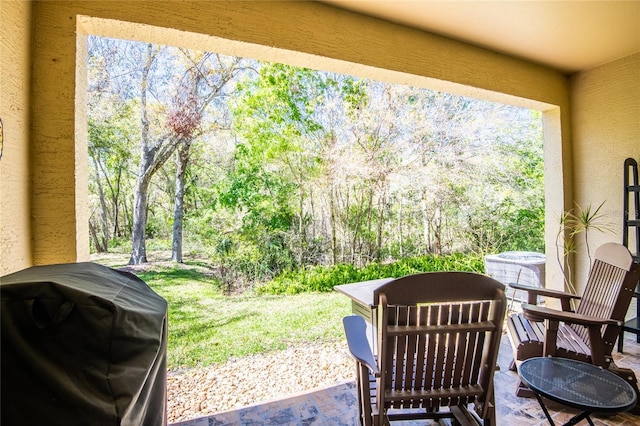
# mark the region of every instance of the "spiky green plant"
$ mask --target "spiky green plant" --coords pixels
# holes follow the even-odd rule
[[[564,276],[565,285],[569,290],[575,294],[577,293],[575,285],[573,281],[573,274],[568,257],[573,254],[578,253],[578,247],[577,240],[582,234],[586,253],[590,266],[592,262],[591,250],[589,240],[589,233],[594,231],[601,232],[613,232],[613,225],[607,220],[606,215],[601,211],[605,201],[604,201],[594,209],[591,204],[584,208],[576,203],[574,209],[563,212],[560,218],[558,232],[556,237],[557,253],[557,259]]]

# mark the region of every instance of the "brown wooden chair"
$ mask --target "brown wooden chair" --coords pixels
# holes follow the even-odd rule
[[[511,314],[507,321],[507,333],[512,344],[515,367],[528,358],[542,356],[555,356],[575,359],[610,369],[625,377],[637,391],[636,379],[632,370],[619,368],[614,364],[611,356],[613,347],[618,336],[640,275],[640,268],[638,264],[634,264],[629,250],[624,245],[613,243],[606,243],[596,250],[592,267],[582,297],[563,292],[517,284],[509,284],[512,288],[528,291],[528,303],[522,305],[522,313]],[[536,305],[538,296],[560,299],[562,311]],[[521,383],[515,393],[519,396],[530,396],[530,391]],[[571,309],[571,299],[578,301],[578,307],[574,313]]]
[[[350,352],[356,360],[359,413],[361,425],[381,425],[393,420],[454,418],[461,424],[495,424],[495,406],[493,382],[506,307],[505,286],[488,276],[463,272],[434,272],[412,275],[394,280],[380,287],[374,294],[377,301],[377,357],[367,341],[364,318],[357,316],[346,316],[343,321]],[[475,410],[467,409],[473,403]]]

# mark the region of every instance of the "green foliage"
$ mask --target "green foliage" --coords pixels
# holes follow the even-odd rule
[[[219,266],[221,271],[220,275],[226,291],[235,292],[252,287],[251,283],[268,280],[283,270],[298,267],[292,255],[284,233],[267,233],[262,227],[259,234],[248,237],[242,232],[231,233],[215,236],[208,240],[209,245],[207,249],[212,263]]]
[[[131,183],[128,179],[128,175],[135,163],[132,152],[139,135],[135,126],[135,107],[132,102],[121,104],[121,108],[113,109],[112,101],[108,96],[96,97],[91,98],[89,115],[87,124],[88,130],[88,152],[90,168],[89,181],[89,190],[92,195],[89,200],[89,206],[91,214],[90,221],[94,234],[92,241],[92,250],[98,249],[97,245],[102,245],[101,250],[107,250],[106,242],[112,238],[124,235],[130,231],[129,222],[126,212],[126,202],[131,193]],[[91,114],[94,110],[98,110],[100,115],[97,113]],[[96,244],[101,240],[104,244]]]
[[[449,255],[437,256],[432,255],[409,258],[389,263],[372,263],[362,268],[358,268],[351,264],[339,264],[333,267],[321,266],[308,267],[293,271],[286,271],[267,283],[255,289],[258,294],[296,294],[306,292],[327,292],[332,291],[334,286],[344,284],[388,277],[399,277],[422,272],[445,271],[467,271],[484,273],[484,261],[482,256],[473,254],[454,253]]]
[[[544,189],[544,166],[542,152],[542,139],[541,124],[538,113],[529,112],[531,120],[514,121],[510,126],[522,128],[502,134],[484,170],[480,171],[476,184],[478,189],[466,195],[466,200],[469,207],[465,209],[465,220],[468,239],[471,243],[470,250],[488,253],[517,250],[545,252],[544,234],[545,222]]]

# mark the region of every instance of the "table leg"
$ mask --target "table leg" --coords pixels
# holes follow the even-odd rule
[[[549,412],[544,403],[541,397],[536,393],[534,393],[534,394],[540,405],[551,426],[555,426],[555,424],[552,419]]]
[[[352,300],[352,313],[360,316],[364,318],[366,322],[366,334],[373,354],[376,355],[377,353],[377,307],[372,307],[364,305]]]
[[[568,426],[577,425],[581,420],[586,419],[590,426],[595,426],[590,417],[590,412],[584,411],[577,415],[572,418],[566,423],[562,426]],[[551,426],[555,426],[555,424],[551,417],[541,396],[536,393],[534,394],[540,405]]]
[[[575,416],[562,426],[564,426],[577,425],[581,420],[586,418],[590,426],[595,426],[590,417],[590,412],[585,411]]]

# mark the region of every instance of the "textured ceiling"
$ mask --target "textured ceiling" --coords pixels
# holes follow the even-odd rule
[[[322,0],[326,4],[459,40],[495,51],[541,64],[569,73],[589,69],[640,51],[640,0],[620,1],[515,1],[429,1],[379,0],[375,1],[355,0]]]

